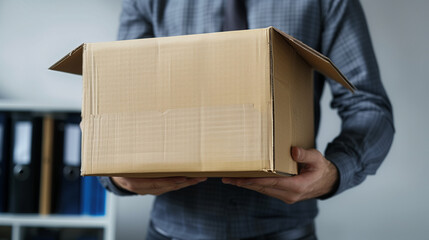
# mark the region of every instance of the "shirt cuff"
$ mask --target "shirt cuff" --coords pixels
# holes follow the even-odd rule
[[[99,180],[100,182],[103,186],[105,188],[116,195],[123,196],[130,196],[135,195],[137,194],[130,191],[129,191],[118,186],[114,183],[110,177],[99,177]]]
[[[334,196],[341,193],[349,188],[350,184],[353,180],[353,177],[355,172],[355,168],[352,161],[350,156],[343,152],[335,152],[331,153],[327,153],[325,157],[328,160],[332,162],[338,171],[338,181],[334,189],[329,193],[318,198],[324,200]]]

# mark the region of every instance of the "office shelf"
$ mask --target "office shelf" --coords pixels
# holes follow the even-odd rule
[[[50,238],[41,238],[38,236],[48,232],[54,232],[59,240],[75,240],[84,235],[96,236],[91,238],[83,238],[81,239],[115,240],[115,198],[111,193],[107,192],[105,202],[105,214],[101,216],[85,215],[69,215],[51,214],[47,215],[37,214],[28,214],[0,213],[0,240],[13,240],[52,239]],[[66,106],[59,103],[52,103],[48,104],[22,101],[0,99],[0,111],[11,113],[28,112],[40,116],[49,115],[62,116],[62,114],[75,113],[80,112],[80,108],[75,106]]]
[[[75,231],[82,230],[93,229],[101,232],[102,239],[107,240],[113,240],[115,233],[115,221],[114,196],[108,192],[106,195],[106,208],[105,215],[101,216],[71,215],[61,215],[55,214],[51,215],[29,214],[22,214],[0,213],[0,240],[6,239],[17,240],[24,240],[23,236],[26,234],[26,230],[31,229],[54,229],[58,230],[65,229],[74,229]]]

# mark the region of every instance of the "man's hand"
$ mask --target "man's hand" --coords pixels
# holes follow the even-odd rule
[[[334,190],[338,180],[338,171],[332,163],[323,157],[321,153],[315,149],[306,150],[301,148],[294,147],[292,150],[292,158],[301,165],[300,174],[292,177],[255,178],[223,178],[223,183],[230,184],[256,191],[269,196],[277,198],[289,204],[297,203],[296,202],[321,196],[329,193]]]
[[[193,178],[179,177],[157,178],[138,178],[116,177],[111,177],[112,181],[118,186],[131,192],[141,195],[151,194],[152,195],[160,195],[164,193],[184,188],[204,181],[208,178]]]

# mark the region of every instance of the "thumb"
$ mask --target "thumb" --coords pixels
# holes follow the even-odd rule
[[[296,162],[301,163],[314,164],[318,162],[323,159],[323,157],[321,153],[315,149],[308,149],[308,150],[298,147],[293,147],[292,150],[292,157]]]

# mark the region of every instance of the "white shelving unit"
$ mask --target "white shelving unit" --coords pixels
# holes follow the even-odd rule
[[[50,215],[30,214],[0,213],[0,240],[8,239],[13,240],[24,240],[24,238],[28,229],[73,229],[77,230],[95,229],[102,232],[102,236],[103,240],[115,240],[115,199],[116,199],[114,195],[106,191],[105,215],[101,216],[77,215],[64,215],[54,214]],[[75,112],[80,111],[80,107],[70,106],[64,106],[58,103],[48,104],[43,104],[14,101],[4,100],[0,100],[0,111],[25,111],[43,113],[68,112]]]
[[[85,229],[91,228],[92,229],[99,229],[103,231],[103,240],[114,240],[115,236],[115,197],[110,193],[106,193],[106,214],[102,216],[58,215],[21,214],[12,214],[8,213],[0,214],[0,227],[11,227],[11,240],[23,240],[23,229],[28,227],[35,228],[62,228]]]

